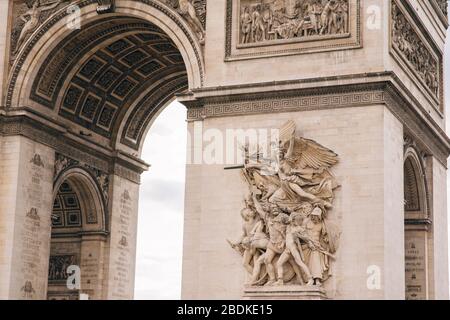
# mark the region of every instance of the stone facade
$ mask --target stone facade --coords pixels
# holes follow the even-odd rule
[[[187,164],[182,298],[362,299],[448,299],[448,276],[446,163],[450,150],[450,141],[445,133],[444,86],[442,64],[448,11],[444,1],[383,0],[260,0],[9,0],[0,2],[0,16],[4,22],[0,31],[0,203],[0,299],[77,299],[82,292],[92,299],[133,299],[139,176],[149,166],[139,159],[145,134],[156,116],[175,96],[188,107],[188,128],[195,141],[189,146],[188,155],[208,153],[208,145],[195,143],[201,128],[225,135],[228,129],[277,129],[289,122],[296,127],[296,135],[338,155],[339,160],[327,167],[338,182],[331,197],[307,198],[335,221],[339,231],[339,246],[333,249],[311,244],[309,250],[334,261],[323,284],[317,274],[307,288],[283,279],[275,286],[250,286],[242,259],[226,241],[238,239],[242,228],[241,209],[255,209],[245,201],[249,188],[236,169],[249,164],[238,163],[234,169],[222,164]],[[315,169],[313,173],[291,172],[278,183],[297,191],[296,206],[305,203],[305,190],[319,194],[317,178],[324,165],[309,165],[309,169],[301,166],[295,170]],[[79,265],[82,274],[80,287],[72,289],[66,287],[67,265]],[[294,210],[278,207],[286,221],[261,216],[263,226],[274,223],[287,230]],[[261,249],[261,268],[274,266]],[[308,230],[298,238],[300,248],[307,248]],[[264,201],[266,190],[258,194],[254,187],[256,201]],[[249,250],[245,243],[231,242],[234,247]],[[274,242],[270,230],[265,237]],[[256,258],[246,267],[257,265]],[[327,243],[333,242],[328,231]]]

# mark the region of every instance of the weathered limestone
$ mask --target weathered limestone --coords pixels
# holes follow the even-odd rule
[[[448,299],[448,247],[447,236],[446,163],[450,150],[450,141],[445,133],[442,62],[447,23],[445,3],[440,0],[353,0],[293,1],[217,0],[211,1],[157,0],[9,1],[0,3],[0,21],[10,21],[0,31],[0,272],[0,298],[77,298],[81,292],[93,299],[133,299],[139,175],[149,167],[138,159],[148,127],[176,94],[188,108],[188,129],[191,134],[187,164],[182,298],[207,298]],[[276,172],[275,184],[294,183],[281,191],[294,191],[293,205],[312,204],[305,217],[290,219],[297,208],[266,209],[280,202],[268,195],[272,184],[265,180],[262,187],[254,178],[244,183],[237,168],[254,175],[249,163],[203,162],[202,153],[211,154],[211,145],[202,142],[204,132],[214,132],[226,137],[229,129],[277,129],[288,123],[297,130],[290,135],[310,139],[315,152],[309,157],[320,164],[302,166],[296,158],[290,168]],[[272,240],[279,226],[282,239],[288,232],[299,244],[262,261],[245,260],[230,248],[228,241],[249,258],[248,237],[253,234],[251,210],[258,212],[264,236]],[[81,268],[81,288],[73,292],[64,287],[64,269],[75,261]],[[67,208],[56,203],[60,186],[66,182],[74,188]],[[69,4],[79,4],[80,30],[68,29]],[[320,229],[312,216],[334,219],[339,231],[335,234]],[[296,283],[284,275],[296,265],[302,269]],[[260,283],[245,287],[258,262]],[[316,266],[327,255],[333,262],[327,271]],[[301,143],[296,146],[298,158],[307,153]],[[317,253],[315,258],[301,257],[303,250]],[[324,179],[323,170],[330,170],[335,179]],[[263,245],[253,257],[267,253]],[[241,237],[243,207],[245,235]],[[297,259],[286,263],[279,255]],[[224,154],[231,151],[223,140]],[[322,188],[330,181],[335,188]],[[47,291],[47,270],[51,277]]]
[[[46,299],[48,268],[48,261],[50,246],[50,217],[53,201],[52,197],[54,154],[52,149],[23,137],[19,136],[2,137],[1,144],[2,155],[0,163],[1,167],[1,208],[0,213],[1,239],[0,268],[2,276],[0,280],[0,298],[5,299]]]
[[[111,234],[106,251],[106,255],[108,263],[106,272],[108,276],[106,284],[107,290],[105,296],[106,299],[133,299],[134,289],[135,258],[136,254],[138,199],[139,200],[138,184],[132,182],[118,176],[114,176],[112,184],[113,191],[112,196],[111,205],[110,226]]]

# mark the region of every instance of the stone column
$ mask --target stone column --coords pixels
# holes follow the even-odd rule
[[[228,129],[249,129],[278,128],[288,121],[294,121],[299,136],[313,140],[339,154],[339,163],[331,169],[341,187],[335,190],[334,208],[329,214],[341,231],[339,246],[333,266],[333,275],[324,285],[327,297],[337,299],[403,299],[405,295],[404,272],[403,158],[403,125],[384,104],[376,104],[362,108],[355,107],[293,112],[282,112],[267,114],[238,114],[231,117],[230,110],[243,110],[246,101],[234,105],[228,109],[221,106],[216,109],[215,117],[206,117],[203,121],[203,132],[210,130],[220,131],[225,138]],[[209,164],[187,166],[184,255],[183,260],[183,298],[206,299],[210,298],[239,299],[243,297],[247,277],[242,262],[242,257],[226,242],[238,240],[242,233],[242,219],[240,213],[244,205],[244,199],[248,192],[248,187],[240,174],[240,170],[224,170],[227,165]],[[276,106],[296,104],[295,97],[276,102]],[[261,104],[268,108],[273,101],[269,100]],[[226,110],[226,117],[219,117],[220,110]],[[204,143],[203,152],[210,144]]]
[[[433,263],[429,264],[432,269],[433,276],[430,285],[431,289],[430,298],[440,300],[449,300],[449,284],[448,261],[448,220],[447,197],[447,169],[443,164],[433,157],[432,161],[433,165],[432,194],[432,224],[432,228],[431,239],[427,240],[431,243],[433,257],[427,257]]]
[[[81,271],[81,288],[80,292],[89,296],[89,300],[101,300],[103,297],[104,286],[106,285],[105,270],[106,260],[104,259],[105,253],[105,247],[107,243],[103,235],[93,234],[86,234],[82,236],[81,247],[80,267]]]
[[[139,195],[139,184],[117,175],[113,175],[110,193],[113,197],[110,201],[110,234],[109,245],[106,249],[107,265],[107,284],[105,298],[109,300],[125,299],[133,299],[134,293],[135,262],[136,252],[137,228],[138,207]]]
[[[5,68],[7,68],[7,64],[8,58],[7,50],[9,49],[8,38],[9,31],[7,27],[10,14],[10,9],[12,5],[12,1],[0,1],[0,19],[3,23],[3,27],[0,30],[0,105],[2,105],[2,100],[4,96],[4,87],[7,77],[7,72],[5,72]]]
[[[0,137],[0,278],[0,299],[46,299],[49,257],[50,248],[52,199],[54,166],[54,150],[48,147],[21,136]]]

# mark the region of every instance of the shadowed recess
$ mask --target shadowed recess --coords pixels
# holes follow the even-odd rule
[[[62,117],[80,125],[106,138],[112,138],[117,134],[120,125],[126,116],[124,129],[120,138],[121,142],[135,149],[138,148],[146,127],[151,119],[174,95],[187,89],[188,85],[186,70],[182,56],[173,42],[161,29],[150,23],[141,19],[117,16],[112,19],[108,18],[95,21],[68,35],[48,56],[40,69],[32,87],[31,99],[49,108],[55,109]],[[131,108],[131,112],[126,112]]]

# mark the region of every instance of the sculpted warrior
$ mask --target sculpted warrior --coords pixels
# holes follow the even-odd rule
[[[304,227],[308,237],[310,239],[304,247],[305,258],[308,262],[308,266],[314,281],[314,285],[321,286],[323,281],[327,279],[330,274],[330,258],[334,259],[333,253],[336,251],[336,245],[335,241],[336,235],[330,226],[328,229],[323,216],[323,211],[320,207],[316,207],[304,222]]]
[[[283,278],[284,271],[283,267],[286,262],[292,257],[297,264],[305,274],[307,278],[307,285],[313,285],[313,278],[309,269],[305,263],[305,258],[302,249],[300,245],[300,240],[306,241],[304,240],[310,241],[307,234],[306,229],[302,226],[304,217],[303,213],[297,212],[293,212],[290,217],[290,223],[286,231],[286,247],[284,251],[279,259],[277,263],[277,279],[278,277],[277,285],[284,285]]]
[[[264,217],[269,236],[266,252],[258,260],[253,271],[252,282],[256,282],[260,274],[260,270],[262,262],[265,264],[266,269],[269,279],[265,286],[276,285],[277,279],[273,262],[273,261],[276,256],[284,252],[286,244],[286,230],[289,223],[289,216],[283,212],[279,207],[273,204],[266,203],[263,207],[258,201],[254,195],[255,207],[259,214]],[[299,282],[302,282],[300,269],[295,263],[295,261],[291,261],[291,265],[293,268]]]
[[[243,219],[242,236],[236,244],[229,243],[243,256],[243,263],[246,270],[251,276],[250,285],[282,286],[286,284],[315,285],[319,286],[332,274],[330,266],[337,248],[339,233],[334,225],[326,215],[327,209],[331,209],[335,189],[339,186],[329,169],[338,162],[337,155],[332,151],[311,140],[295,136],[295,123],[290,121],[281,127],[276,138],[271,136],[271,141],[280,141],[268,145],[279,146],[270,150],[270,155],[262,155],[260,147],[246,145],[244,166],[241,173],[248,185],[250,193],[245,200],[245,208],[240,212]],[[252,155],[249,150],[254,150]]]
[[[252,18],[249,13],[249,9],[246,5],[243,10],[243,14],[241,16],[241,30],[242,34],[241,43],[245,44],[250,42],[251,31],[252,27]]]
[[[258,214],[257,215],[253,209],[246,207],[240,212],[243,219],[242,235],[239,241],[234,244],[230,242],[231,246],[242,253],[243,257],[243,264],[249,274],[252,275],[255,263],[260,255],[258,250],[266,250],[268,241],[266,234],[263,232],[264,228],[264,223]]]

